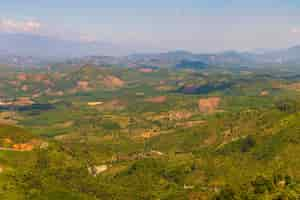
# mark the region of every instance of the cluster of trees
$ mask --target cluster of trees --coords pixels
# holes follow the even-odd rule
[[[262,176],[258,176],[252,181],[237,188],[234,186],[230,186],[228,185],[221,189],[221,191],[213,198],[216,200],[255,200],[259,199],[270,200],[296,200],[300,198],[300,184],[287,175],[277,174],[270,177]]]
[[[276,108],[282,112],[289,113],[294,113],[298,111],[299,109],[299,105],[297,101],[296,100],[288,99],[284,99],[280,100],[276,102],[275,103]]]
[[[185,176],[194,171],[198,167],[192,162],[179,165],[175,165],[154,159],[146,159],[134,162],[128,169],[116,174],[112,176],[92,176],[88,171],[85,162],[76,161],[66,154],[55,150],[51,152],[47,151],[37,152],[36,162],[31,165],[18,170],[13,171],[7,174],[8,182],[1,188],[0,198],[7,199],[7,196],[1,196],[7,192],[11,192],[18,193],[22,199],[39,200],[62,199],[71,200],[126,199],[188,199],[190,194],[203,193],[203,190],[199,191],[197,187],[191,191],[183,189]],[[227,185],[220,189],[218,193],[214,194],[209,194],[211,189],[207,188],[206,194],[205,198],[217,200],[255,200],[259,199],[272,200],[296,200],[300,198],[300,184],[287,175],[276,174],[272,176],[258,176],[253,180],[245,184],[235,183],[231,185]]]

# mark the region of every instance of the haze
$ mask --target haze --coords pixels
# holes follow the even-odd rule
[[[209,1],[189,0],[184,1],[178,0],[155,0],[149,1],[127,0],[113,0],[109,1],[97,0],[25,0],[11,0],[1,2],[0,27],[1,32],[10,33],[24,33],[44,36],[87,43],[99,42],[113,44],[125,49],[129,52],[165,51],[177,49],[182,49],[197,52],[212,52],[228,50],[235,50],[272,49],[284,48],[300,44],[300,2],[295,0],[254,0],[250,1],[226,0]]]

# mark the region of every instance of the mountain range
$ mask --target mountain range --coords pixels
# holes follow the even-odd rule
[[[31,34],[17,33],[0,33],[0,62],[3,64],[21,64],[32,63],[32,64],[43,63],[40,59],[45,60],[59,61],[67,59],[85,63],[116,64],[124,64],[132,63],[140,65],[142,64],[160,66],[175,66],[179,64],[183,61],[196,62],[208,65],[225,66],[230,65],[239,66],[243,66],[267,64],[300,64],[300,46],[296,46],[286,49],[244,52],[232,51],[227,51],[219,53],[199,54],[193,53],[186,51],[174,51],[163,53],[141,54],[129,54],[134,51],[127,47],[104,42],[87,42],[68,40],[52,37]]]
[[[29,56],[45,58],[70,58],[86,56],[97,55],[114,55],[116,56],[123,55],[128,52],[117,46],[110,43],[102,42],[87,42],[71,40],[61,39],[56,37],[52,37],[32,34],[18,33],[0,33],[0,55],[8,55]]]

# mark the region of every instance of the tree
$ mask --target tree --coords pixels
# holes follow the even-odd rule
[[[282,112],[289,113],[295,113],[297,110],[297,102],[294,100],[289,99],[285,99],[283,100],[277,101],[275,104],[276,108]]]

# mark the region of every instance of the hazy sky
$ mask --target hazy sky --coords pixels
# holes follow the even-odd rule
[[[161,50],[184,49],[196,52],[207,52],[233,49],[242,50],[261,48],[281,48],[300,44],[300,0],[2,0],[0,6],[0,31],[11,32],[27,32],[84,41],[103,41],[132,46],[141,49],[145,48]]]

